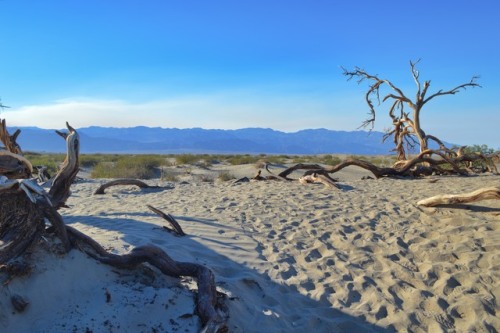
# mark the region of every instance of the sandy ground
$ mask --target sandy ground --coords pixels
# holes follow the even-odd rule
[[[145,181],[150,184],[164,186],[161,190],[142,190],[134,186],[117,186],[107,189],[105,195],[92,195],[105,180],[82,179],[74,185],[68,208],[60,210],[66,223],[91,236],[113,253],[126,253],[136,246],[151,244],[158,245],[176,260],[201,263],[213,269],[219,290],[227,295],[229,332],[500,332],[499,306],[500,292],[500,200],[488,200],[466,205],[431,208],[417,207],[416,202],[429,196],[448,193],[463,193],[487,186],[500,186],[500,176],[484,175],[473,177],[440,177],[435,182],[428,178],[411,180],[379,179],[360,180],[369,173],[354,167],[337,173],[341,189],[329,189],[320,184],[301,185],[297,182],[205,182],[206,176],[228,171],[238,177],[253,177],[257,171],[253,166],[225,167],[194,169],[174,183],[157,179]],[[31,275],[7,282],[5,273],[0,273],[0,282],[6,283],[0,291],[0,332],[197,332],[200,328],[199,318],[194,315],[194,282],[189,279],[180,280],[162,276],[158,271],[146,267],[135,271],[118,270],[98,263],[76,250],[62,256],[47,252],[45,240],[30,256],[34,269]],[[166,222],[149,210],[147,204],[173,215],[189,236],[177,237],[161,228]],[[10,302],[11,295],[20,295],[30,302],[22,314],[15,311]]]

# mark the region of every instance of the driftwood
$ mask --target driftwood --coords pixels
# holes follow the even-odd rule
[[[321,183],[325,185],[326,187],[331,188],[338,188],[338,186],[334,181],[334,180],[327,175],[326,175],[314,173],[312,174],[307,174],[300,178],[299,177],[299,182],[303,184],[312,183]]]
[[[496,199],[500,199],[500,187],[488,187],[486,188],[482,188],[472,192],[464,194],[457,194],[439,195],[418,201],[417,205],[429,207],[440,205],[445,205],[467,203],[479,201],[484,200]]]
[[[94,193],[95,195],[104,194],[105,194],[105,189],[106,189],[112,186],[125,185],[134,185],[139,187],[140,188],[161,188],[157,186],[151,186],[147,184],[142,181],[135,179],[118,179],[106,183],[100,186]]]
[[[273,175],[270,171],[266,165],[266,169],[271,175],[266,176],[262,176],[262,170],[258,170],[257,174],[252,178],[249,180],[253,181],[272,180],[287,180],[287,179],[277,176]]]
[[[471,174],[474,171],[467,167],[467,163],[478,161],[482,162],[486,170],[498,175],[498,170],[490,157],[480,154],[471,154],[448,156],[447,151],[431,150],[426,150],[410,160],[399,161],[392,167],[379,167],[367,161],[359,159],[348,159],[334,166],[323,166],[316,164],[304,164],[300,163],[290,167],[279,173],[277,177],[291,181],[290,174],[298,170],[305,170],[304,177],[310,175],[321,175],[329,178],[327,182],[336,181],[328,176],[350,166],[356,166],[371,172],[375,178],[390,177],[394,178],[417,177],[432,175],[447,175],[456,174],[464,176]],[[301,181],[311,180],[311,177],[307,177]],[[433,158],[432,155],[436,155],[439,158]]]
[[[171,229],[164,227],[166,229],[170,231],[172,231],[179,236],[184,236],[186,235],[183,230],[179,224],[173,216],[169,214],[166,214],[160,210],[150,205],[147,205],[148,208],[160,216],[164,219],[169,222],[169,223],[172,227],[172,229]]]
[[[28,249],[37,245],[39,240],[52,229],[61,241],[61,249],[64,254],[73,248],[77,248],[99,261],[112,266],[127,269],[132,269],[147,262],[158,269],[164,274],[172,277],[189,276],[197,279],[198,290],[196,304],[196,312],[200,317],[203,327],[203,332],[222,332],[227,330],[226,324],[227,316],[220,308],[213,273],[207,267],[193,263],[174,261],[161,248],[151,245],[137,247],[128,254],[120,255],[109,253],[92,238],[65,224],[57,209],[63,207],[70,194],[70,186],[76,176],[79,166],[79,140],[77,132],[67,124],[69,134],[60,133],[67,141],[67,156],[53,182],[49,194],[28,179],[9,179],[17,173],[29,177],[28,166],[32,165],[26,162],[20,154],[21,150],[16,148],[15,139],[19,133],[11,137],[6,130],[5,121],[1,121],[0,136],[6,148],[14,150],[2,155],[5,159],[0,159],[0,165],[6,165],[5,174],[0,174],[0,270],[19,275],[28,271],[27,265],[21,265],[15,259],[21,257]],[[27,304],[21,297],[10,300],[17,311],[22,311]],[[46,219],[53,225],[46,230],[45,224]],[[21,163],[8,163],[12,159]]]

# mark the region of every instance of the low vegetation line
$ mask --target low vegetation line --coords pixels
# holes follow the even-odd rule
[[[174,168],[189,166],[194,167],[209,168],[215,165],[232,165],[255,164],[257,168],[262,167],[266,164],[278,165],[304,163],[317,163],[327,165],[336,165],[346,158],[355,158],[359,156],[326,154],[314,155],[301,155],[233,154],[229,155],[219,154],[80,154],[80,167],[89,170],[91,178],[127,178],[146,179],[161,178],[171,181],[175,181],[177,177],[166,170]],[[65,156],[60,154],[28,152],[24,154],[34,165],[45,166],[51,176],[56,173]],[[378,156],[362,156],[377,166],[388,166],[395,162],[394,156],[386,155]],[[223,181],[234,179],[229,173],[222,173],[219,178]]]

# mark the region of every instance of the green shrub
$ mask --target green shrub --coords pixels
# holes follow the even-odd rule
[[[232,165],[236,165],[249,164],[255,163],[258,161],[262,159],[262,157],[261,156],[246,154],[244,155],[234,155],[228,156],[227,162]]]
[[[494,153],[495,151],[494,149],[487,146],[488,145],[482,144],[484,145],[477,145],[467,146],[464,150],[465,153],[477,153],[475,152],[481,153],[484,155],[486,155]]]
[[[228,172],[221,172],[218,176],[218,180],[223,181],[228,181],[236,179],[236,177],[232,174]]]
[[[80,161],[80,166],[85,167],[91,168],[97,165],[98,163],[108,161],[115,161],[118,157],[115,155],[93,154],[81,154],[80,156],[79,163]]]
[[[200,156],[199,155],[187,154],[179,154],[181,155],[176,155],[175,158],[177,165],[192,165],[199,161],[200,160]]]
[[[34,167],[39,166],[43,166],[47,167],[47,170],[51,176],[55,175],[59,169],[59,165],[64,161],[66,154],[44,154],[38,153],[28,152],[24,154],[25,158],[29,160]]]
[[[174,182],[178,182],[179,180],[178,176],[176,173],[166,170],[162,169],[161,172],[161,180],[166,181]]]
[[[158,155],[122,155],[115,161],[102,161],[97,163],[92,170],[91,177],[96,178],[126,178],[149,179],[154,178],[157,174],[157,168],[165,162],[165,158]]]

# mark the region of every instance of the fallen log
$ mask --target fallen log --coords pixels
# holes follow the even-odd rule
[[[418,201],[416,204],[420,206],[431,207],[439,205],[445,205],[467,203],[479,201],[484,200],[496,199],[500,199],[500,187],[489,187],[485,188],[482,188],[469,193],[463,194],[455,194],[439,195]]]
[[[112,186],[125,185],[133,185],[137,186],[142,189],[145,188],[161,188],[158,186],[151,186],[142,181],[135,179],[118,179],[106,183],[100,186],[94,193],[96,195],[105,194],[105,189],[106,189]]]

